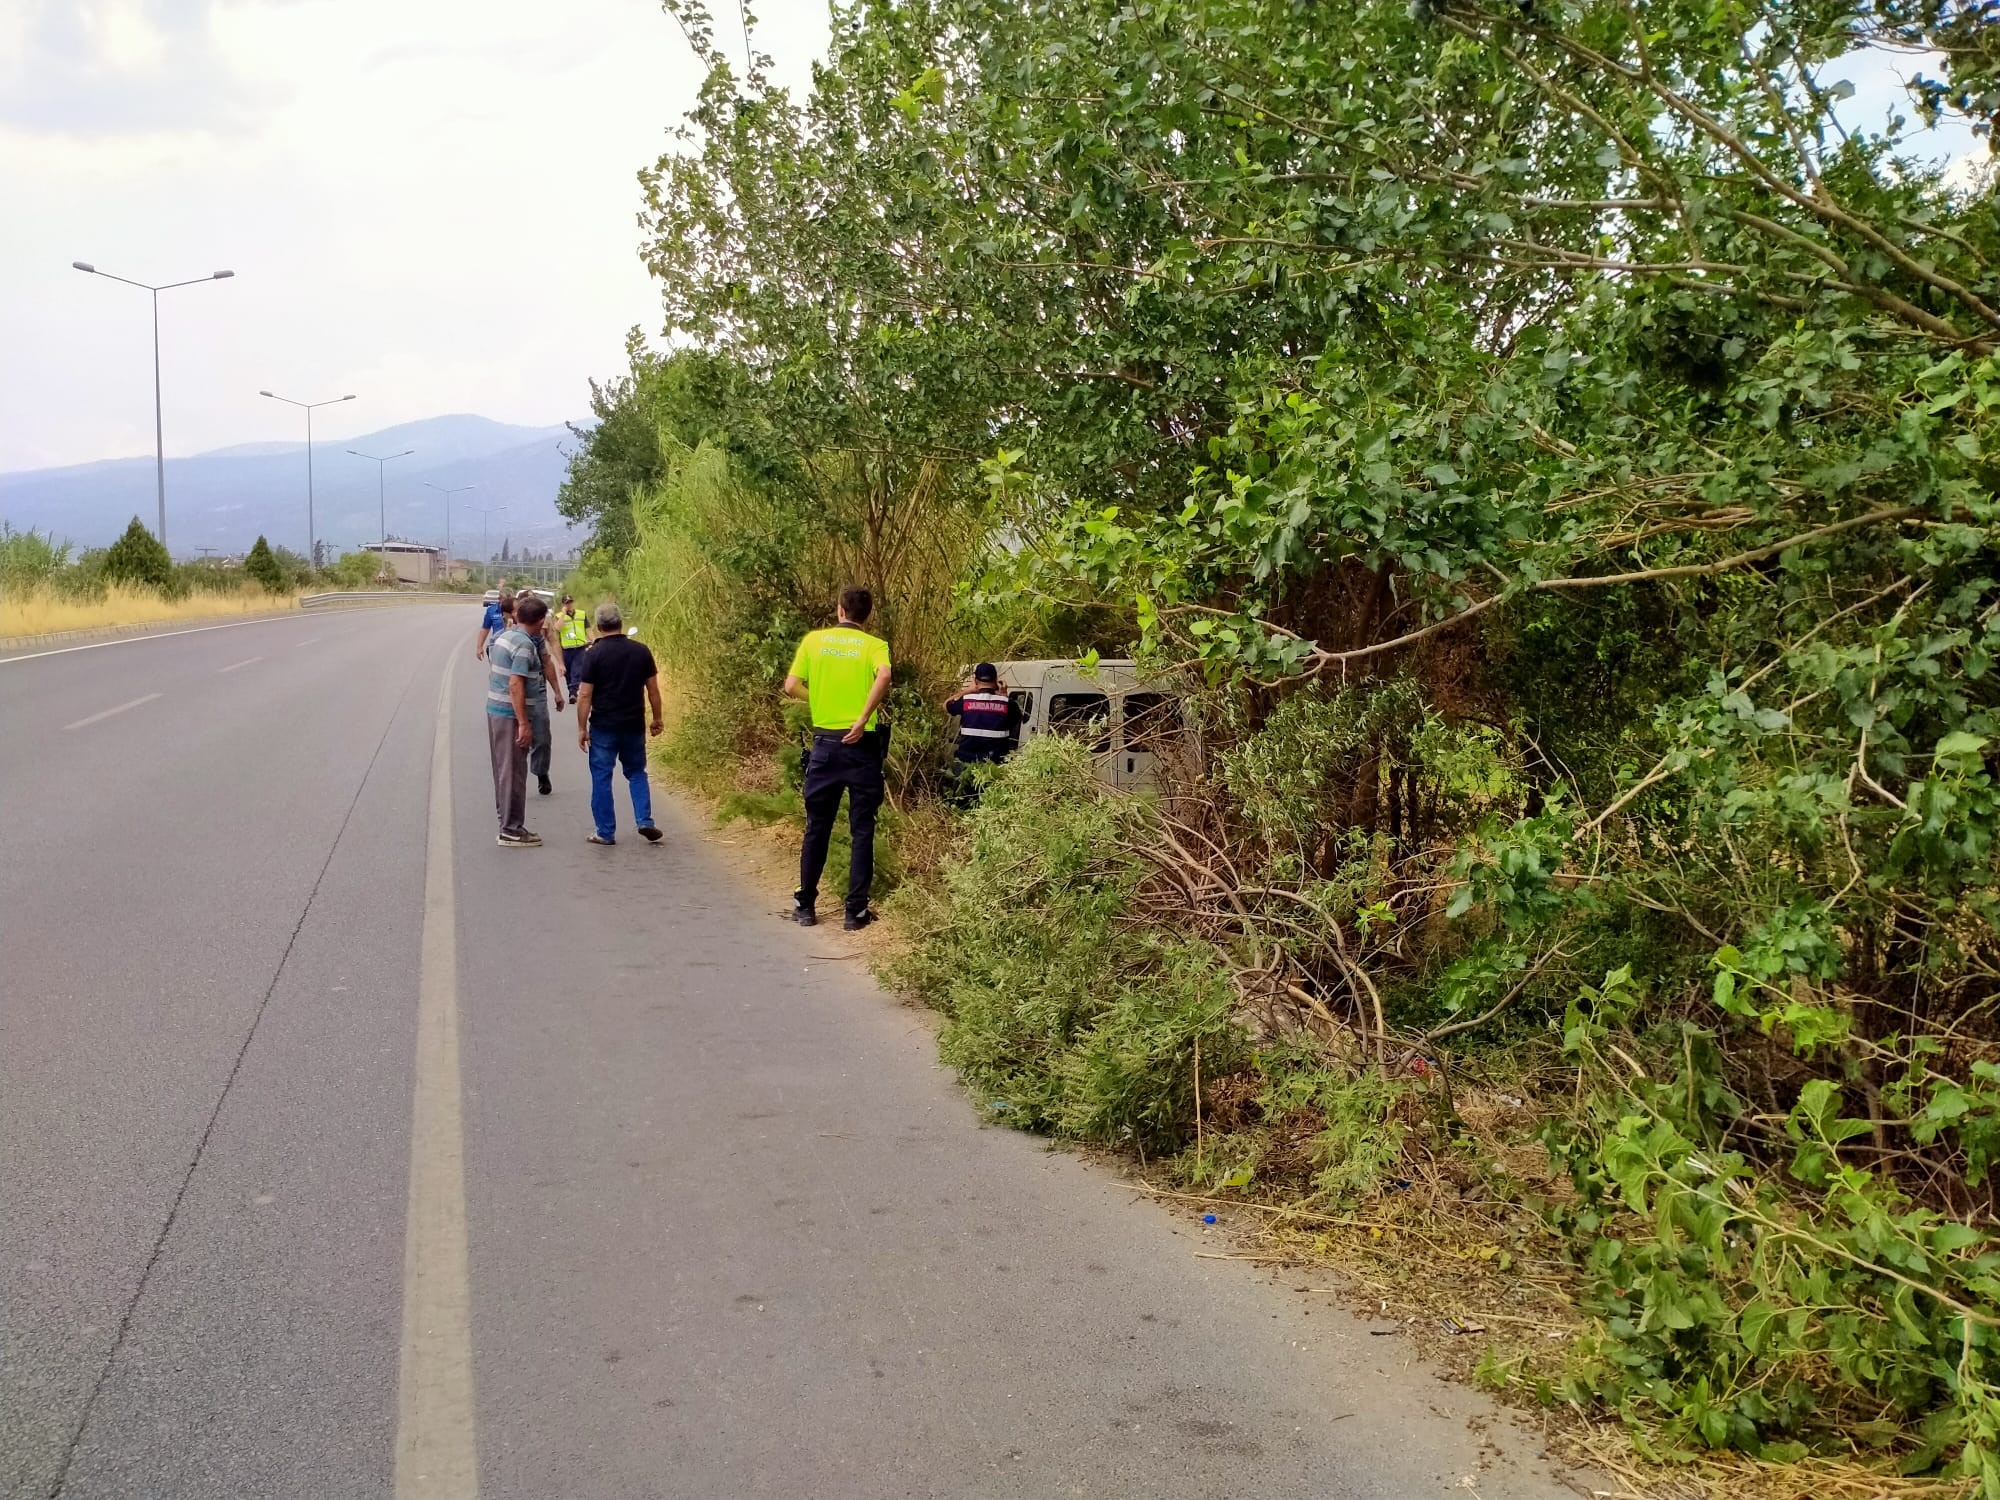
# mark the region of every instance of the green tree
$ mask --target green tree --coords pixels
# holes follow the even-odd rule
[[[366,588],[378,582],[382,568],[382,559],[375,553],[357,550],[342,555],[324,570],[329,580],[341,588],[354,589]]]
[[[285,574],[264,536],[260,534],[245,558],[244,569],[246,574],[272,593],[282,592],[288,586]]]
[[[164,545],[153,536],[135,516],[119,539],[104,553],[100,573],[107,582],[144,585],[164,589],[170,586],[173,574],[171,557]]]

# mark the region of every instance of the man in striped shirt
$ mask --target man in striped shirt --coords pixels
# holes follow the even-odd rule
[[[489,672],[486,711],[499,826],[498,843],[503,847],[536,847],[542,840],[524,827],[528,752],[534,737],[534,720],[538,712],[546,720],[546,684],[553,671],[537,641],[547,605],[531,594],[517,601],[513,623],[486,644]]]
[[[1019,708],[999,684],[997,669],[991,663],[979,663],[966,692],[947,701],[945,711],[960,720],[955,753],[956,775],[950,798],[956,806],[968,807],[977,801],[978,791],[973,768],[982,764],[997,764],[1018,748],[1021,720]]]

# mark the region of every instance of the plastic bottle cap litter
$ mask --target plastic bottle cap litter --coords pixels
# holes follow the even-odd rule
[[[1203,1222],[1206,1224],[1213,1224],[1217,1222],[1217,1216],[1212,1213],[1203,1216]]]

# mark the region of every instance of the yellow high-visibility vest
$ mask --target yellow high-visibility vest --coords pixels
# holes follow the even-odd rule
[[[560,644],[565,647],[581,647],[587,644],[587,632],[585,619],[580,613],[572,612],[562,617],[560,627]]]

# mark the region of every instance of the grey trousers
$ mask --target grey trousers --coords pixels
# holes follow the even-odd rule
[[[532,700],[529,704],[532,739],[528,755],[527,770],[530,775],[538,777],[547,776],[551,767],[552,737],[550,713],[548,702],[545,696],[538,704]]]
[[[524,831],[528,750],[516,743],[517,721],[511,714],[504,717],[488,714],[487,719],[498,821],[502,833],[519,833]]]

